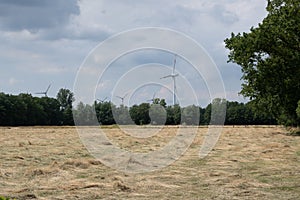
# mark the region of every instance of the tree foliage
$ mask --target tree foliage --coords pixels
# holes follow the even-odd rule
[[[69,89],[65,89],[61,88],[58,93],[57,95],[57,99],[60,105],[60,109],[62,113],[62,117],[63,119],[62,121],[64,125],[74,125],[73,115],[72,110],[72,104],[75,100],[74,95]]]
[[[72,109],[72,104],[75,100],[74,95],[69,89],[65,89],[61,88],[58,93],[57,96],[57,100],[59,101],[61,108],[61,110],[66,110],[68,108]]]
[[[114,119],[112,109],[115,109],[115,106],[110,102],[98,102],[100,103],[95,102],[95,109],[98,120],[98,122],[102,125],[109,125],[114,124],[116,123]]]
[[[181,107],[178,104],[174,106],[167,106],[164,99],[157,100],[151,104],[147,103],[143,103],[129,107],[122,105],[118,107],[111,102],[107,101],[103,102],[97,102],[95,101],[93,105],[85,104],[81,102],[77,105],[75,109],[71,109],[71,102],[65,105],[65,100],[46,97],[37,98],[29,94],[12,95],[0,93],[0,126],[18,126],[41,125],[74,125],[73,116],[76,120],[76,125],[94,125],[129,124],[144,125],[148,124],[161,125],[176,125],[180,124],[193,125],[198,125],[219,124],[220,119],[224,116],[218,116],[218,109],[223,109],[224,103],[227,105],[227,114],[225,124],[230,125],[271,124],[277,124],[274,119],[262,112],[254,111],[254,107],[252,102],[246,104],[235,102],[230,102],[223,99],[215,99],[205,108],[193,105]],[[212,105],[215,106],[215,115],[211,120]],[[300,113],[300,104],[296,113]],[[64,96],[73,96],[70,91],[67,92],[71,95]]]
[[[298,119],[298,124],[300,124],[300,101],[299,99],[298,104],[296,111]]]
[[[60,106],[57,100],[52,98],[44,97],[40,98],[34,97],[30,94],[8,95],[9,94],[0,93],[0,125],[16,126],[31,125],[59,125],[61,122],[61,117]]]
[[[148,124],[150,123],[150,119],[149,114],[150,107],[149,103],[143,103],[139,105],[133,105],[129,110],[131,119],[133,120],[135,124],[139,125],[143,125]]]
[[[259,109],[276,117],[279,122],[288,125],[296,125],[297,121],[296,109],[300,96],[300,33],[300,1],[296,0],[269,0],[267,8],[268,14],[266,18],[259,24],[257,28],[251,28],[249,33],[237,34],[232,33],[231,38],[225,40],[226,46],[230,51],[229,56],[229,61],[241,65],[243,74],[242,78],[244,81],[241,92],[244,96],[249,97]]]

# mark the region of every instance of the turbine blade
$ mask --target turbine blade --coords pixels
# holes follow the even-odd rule
[[[159,78],[162,79],[172,77],[172,75],[168,75],[166,76]]]
[[[45,93],[47,93],[49,89],[51,86],[51,85],[50,83]]]
[[[107,97],[103,99],[99,99],[98,97],[97,101],[102,102],[104,102],[107,98]]]
[[[154,100],[156,93],[156,91],[153,95],[153,98],[152,99]]]
[[[176,56],[178,55],[175,54],[174,62],[173,67],[173,71],[172,71],[174,75],[175,71],[176,60]]]

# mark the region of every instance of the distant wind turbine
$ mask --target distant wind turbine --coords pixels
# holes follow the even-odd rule
[[[103,98],[105,99],[96,99],[101,103],[102,103],[106,101],[107,99],[107,97]]]
[[[46,96],[44,97],[49,97],[47,95],[48,91],[51,86],[51,84],[49,84],[49,85],[45,92],[38,92],[34,94],[44,94]]]
[[[177,55],[175,54],[174,62],[173,67],[172,74],[162,77],[161,78],[161,79],[168,78],[172,78],[173,80],[173,105],[177,104],[176,103],[176,77],[180,74],[175,74],[175,70],[176,60]]]
[[[149,102],[153,101],[152,102],[153,104],[155,100],[155,96],[157,92],[156,91],[153,95],[152,99],[146,100]]]
[[[125,97],[129,94],[127,93],[123,96],[115,96],[120,99],[121,99],[122,103],[122,105],[124,105],[124,101]]]

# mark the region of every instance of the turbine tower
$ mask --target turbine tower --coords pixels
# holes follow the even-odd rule
[[[175,56],[173,66],[172,74],[162,77],[161,78],[161,79],[168,78],[172,78],[173,80],[173,107],[176,103],[176,77],[180,74],[176,74],[175,71],[176,59],[177,55],[175,53]]]
[[[51,84],[49,84],[49,85],[45,92],[38,92],[34,94],[44,94],[46,96],[44,97],[49,97],[47,95],[48,91],[51,86]]]
[[[124,105],[124,101],[125,97],[129,94],[127,93],[123,96],[115,96],[120,99],[121,99],[122,103],[122,105]]]

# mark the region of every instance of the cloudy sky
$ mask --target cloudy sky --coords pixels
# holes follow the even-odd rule
[[[55,97],[60,88],[66,88],[73,89],[76,75],[85,59],[97,45],[106,39],[121,32],[142,27],[158,27],[171,29],[182,33],[192,38],[200,44],[217,65],[224,83],[227,99],[231,100],[246,101],[237,95],[241,84],[241,72],[238,66],[226,62],[228,52],[224,47],[224,39],[230,36],[231,32],[248,32],[251,26],[256,26],[266,15],[266,1],[260,0],[169,0],[145,0],[141,1],[135,0],[44,0],[0,0],[0,92],[13,94],[28,93],[39,96],[33,93],[45,90],[49,84],[52,84],[47,96]],[[173,63],[173,54],[153,50],[147,51],[143,50],[118,59],[113,63],[119,67],[111,67],[111,73],[108,69],[106,77],[99,82],[95,98],[113,97],[125,95],[127,91],[112,93],[113,85],[121,79],[122,75],[132,68],[149,63],[156,63],[171,67]],[[171,91],[165,90],[170,94],[165,94],[158,84],[142,88],[138,88],[131,94],[131,98],[137,97],[140,92],[145,100],[152,97],[155,92],[158,96],[172,100]],[[179,57],[176,64],[177,70],[183,74],[188,71],[186,62]],[[164,70],[156,76],[168,75]],[[193,76],[184,78],[192,80]],[[119,69],[121,65],[124,66],[123,70]],[[193,84],[199,84],[194,79]],[[199,103],[205,104],[204,100]],[[200,99],[201,95],[197,94]]]

